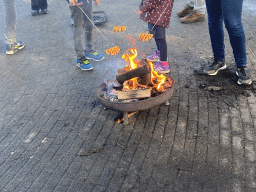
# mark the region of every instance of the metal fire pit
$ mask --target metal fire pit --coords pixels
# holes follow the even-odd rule
[[[162,104],[165,103],[168,105],[169,104],[169,100],[172,95],[174,90],[174,85],[165,92],[157,96],[148,98],[148,99],[138,101],[128,102],[113,102],[105,99],[100,96],[102,92],[103,88],[105,88],[107,85],[104,83],[100,85],[100,86],[98,89],[97,94],[103,106],[109,109],[115,110],[117,111],[124,112],[124,123],[127,124],[128,124],[128,112],[134,112],[144,110],[146,110]]]

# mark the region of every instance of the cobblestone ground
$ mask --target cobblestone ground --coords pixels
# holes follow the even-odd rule
[[[96,91],[100,84],[116,74],[117,69],[125,65],[120,54],[116,56],[106,56],[105,60],[99,63],[93,62],[94,70],[89,72],[81,71],[75,64],[76,59],[70,22],[70,12],[66,2],[61,0],[49,0],[49,14],[33,17],[30,13],[30,0],[17,1],[17,22],[18,38],[26,43],[26,47],[23,51],[11,56],[4,55],[3,25],[0,25],[0,33],[2,37],[0,43],[0,191],[32,191],[94,191],[186,191],[197,192],[226,191],[249,192],[256,191],[255,132],[256,103],[254,86],[248,88],[236,85],[232,73],[234,62],[231,48],[226,35],[226,58],[229,69],[221,73],[216,77],[206,77],[194,73],[194,68],[205,63],[212,56],[207,25],[207,19],[203,22],[188,25],[182,24],[176,14],[184,6],[185,0],[175,2],[170,28],[167,32],[168,48],[168,56],[171,68],[171,75],[175,81],[175,91],[170,101],[170,106],[161,105],[146,111],[141,111],[131,117],[129,125],[118,124],[114,120],[118,112],[104,109],[97,98]],[[147,25],[136,16],[125,24],[128,30],[123,33],[112,33],[112,26],[121,24],[128,18],[134,14],[140,1],[110,0],[102,0],[101,5],[94,10],[104,10],[108,16],[108,23],[99,27],[100,31],[109,39],[109,43],[94,30],[95,49],[102,53],[111,45],[117,44],[125,51],[128,47],[126,34],[137,38],[139,34],[147,29]],[[248,64],[253,80],[256,80],[255,72],[256,60],[256,2],[249,0],[244,3],[243,20],[247,42]],[[137,42],[137,47],[147,55],[155,48],[154,41],[147,43]],[[208,86],[211,82],[220,82],[221,93]],[[230,87],[238,92],[224,92]],[[3,21],[3,11],[0,11],[0,20]],[[221,84],[220,79],[227,83]]]

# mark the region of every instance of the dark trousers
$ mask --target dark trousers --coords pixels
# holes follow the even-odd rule
[[[47,9],[47,0],[31,0],[31,9],[34,10]]]
[[[242,12],[243,0],[236,0],[238,1],[230,0],[206,0],[206,4],[208,15],[208,22],[209,30],[211,41],[212,49],[214,57],[218,60],[224,60],[225,56],[224,33],[223,27],[223,23],[224,23],[229,35],[230,43],[233,50],[236,66],[239,67],[246,66],[247,61],[246,52],[246,44],[245,35],[241,19]]]
[[[157,25],[154,26],[153,24],[149,23],[148,26],[149,30],[151,31],[151,30],[155,32],[154,36],[158,51],[160,51],[160,61],[167,61],[167,48],[166,37],[165,28]]]

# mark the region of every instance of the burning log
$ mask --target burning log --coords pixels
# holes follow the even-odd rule
[[[116,79],[118,83],[122,84],[127,80],[131,79],[135,77],[144,77],[148,75],[149,73],[150,75],[150,69],[148,65],[144,65],[140,67],[138,67],[136,68],[117,75],[116,74]]]

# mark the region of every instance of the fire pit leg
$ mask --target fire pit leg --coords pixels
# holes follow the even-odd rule
[[[170,105],[169,101],[168,99],[165,103],[165,105]]]
[[[123,114],[124,122],[125,125],[128,125],[128,112],[124,112]]]

